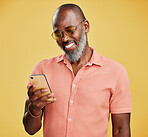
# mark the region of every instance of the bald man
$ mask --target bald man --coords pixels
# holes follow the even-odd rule
[[[65,54],[50,59],[46,59],[38,63],[34,68],[31,74],[44,74],[46,77],[51,89],[52,93],[44,94],[48,89],[43,89],[35,90],[35,85],[28,84],[28,94],[25,107],[25,113],[23,119],[23,123],[26,131],[31,135],[32,135],[39,131],[42,125],[41,121],[43,116],[43,133],[44,137],[107,137],[108,122],[111,113],[111,115],[113,130],[113,137],[130,137],[130,124],[131,102],[130,91],[128,77],[126,70],[122,65],[111,59],[99,55],[88,43],[87,34],[89,31],[89,21],[85,17],[79,6],[72,4],[64,4],[56,10],[53,16],[53,31],[52,36],[56,41],[59,47],[63,50]]]

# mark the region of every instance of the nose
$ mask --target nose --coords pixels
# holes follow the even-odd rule
[[[68,35],[66,35],[66,34],[63,30],[62,35],[62,40],[63,42],[67,42],[68,40]]]

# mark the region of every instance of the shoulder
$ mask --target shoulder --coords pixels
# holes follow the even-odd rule
[[[102,61],[102,65],[106,67],[115,68],[119,68],[123,65],[122,64],[110,58],[106,57],[100,55]]]
[[[106,73],[110,74],[111,78],[112,76],[114,80],[117,81],[117,79],[120,79],[118,78],[123,79],[129,80],[128,79],[128,74],[126,68],[120,63],[112,59],[102,56],[101,55],[102,63],[102,67],[104,68],[105,72],[108,72]]]
[[[62,55],[60,55],[49,59],[45,59],[41,61],[36,64],[33,70],[33,74],[34,72],[41,73],[42,73],[43,70],[50,67],[51,66],[58,63],[59,60]]]
[[[54,64],[58,62],[60,57],[63,55],[60,55],[49,59],[45,59],[36,64],[36,65],[40,66],[44,66],[48,65],[52,63],[53,64],[54,62]]]
[[[100,56],[102,63],[102,67],[106,70],[114,75],[114,74],[117,75],[122,71],[126,71],[125,67],[120,63],[114,60],[107,57],[101,56],[100,54]]]
[[[112,71],[119,70],[122,66],[123,65],[118,62],[110,58],[103,56],[99,54],[92,48],[93,49],[93,53],[92,57],[93,55],[92,59],[94,63],[100,65],[103,70],[105,70],[109,71],[110,69],[110,73]]]

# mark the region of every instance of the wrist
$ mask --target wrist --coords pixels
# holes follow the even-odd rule
[[[28,106],[28,112],[32,117],[37,118],[41,117],[42,111],[43,110],[35,110],[32,105],[31,102],[30,102]]]

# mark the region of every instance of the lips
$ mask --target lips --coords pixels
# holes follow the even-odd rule
[[[70,50],[74,49],[75,45],[74,41],[73,43],[71,43],[65,46],[65,50],[69,51]]]

